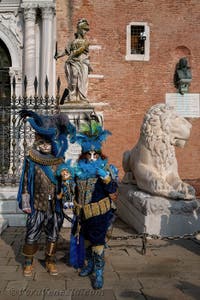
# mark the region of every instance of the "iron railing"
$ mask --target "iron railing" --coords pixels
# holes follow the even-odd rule
[[[12,85],[12,95],[11,99],[0,99],[0,186],[11,185],[13,186],[18,185],[22,169],[24,157],[26,155],[34,140],[34,133],[27,121],[24,123],[19,123],[19,117],[18,112],[22,109],[30,109],[38,113],[51,115],[55,113],[59,110],[60,88],[60,79],[57,80],[57,92],[56,97],[50,97],[48,93],[49,82],[47,76],[45,82],[45,93],[44,97],[38,96],[38,81],[35,77],[34,86],[34,95],[30,97],[27,97],[27,79],[25,76],[23,84],[23,89],[24,91],[23,96],[17,97],[16,94],[16,83],[15,78],[13,78]]]

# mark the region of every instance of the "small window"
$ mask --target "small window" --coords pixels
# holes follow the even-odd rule
[[[127,27],[127,43],[126,56],[126,60],[144,60],[148,61],[149,59],[149,28],[146,23],[140,23],[132,22],[134,23],[130,23]]]

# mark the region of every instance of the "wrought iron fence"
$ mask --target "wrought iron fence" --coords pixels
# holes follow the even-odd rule
[[[59,110],[60,88],[60,79],[57,80],[57,93],[56,97],[49,97],[48,90],[49,84],[48,79],[46,76],[45,85],[45,96],[43,97],[38,96],[38,81],[35,77],[34,86],[34,95],[30,97],[27,97],[27,80],[25,76],[23,85],[24,89],[23,96],[16,97],[16,83],[15,78],[13,78],[12,87],[12,95],[11,99],[0,99],[0,186],[11,185],[18,185],[24,158],[32,144],[34,140],[34,133],[28,123],[28,122],[19,124],[19,117],[18,112],[22,109],[30,109],[39,113],[51,115],[55,113]]]

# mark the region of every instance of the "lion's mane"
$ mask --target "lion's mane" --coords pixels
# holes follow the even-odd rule
[[[171,120],[175,117],[173,108],[165,104],[157,104],[152,106],[150,110],[145,114],[142,126],[141,127],[140,136],[145,147],[150,150],[155,162],[156,166],[160,172],[167,169],[174,161],[176,159],[175,154],[174,146],[170,143],[171,137],[170,129],[171,127]]]

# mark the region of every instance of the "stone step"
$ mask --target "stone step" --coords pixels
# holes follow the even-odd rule
[[[8,226],[8,220],[3,218],[0,218],[0,235]]]
[[[1,187],[0,192],[0,217],[3,221],[3,219],[7,220],[8,224],[8,226],[25,226],[27,216],[18,208],[18,204],[16,200],[17,196],[18,187]],[[71,223],[68,220],[64,219],[63,227],[67,228],[71,227]],[[71,219],[73,215],[71,210],[66,210],[65,212]]]

